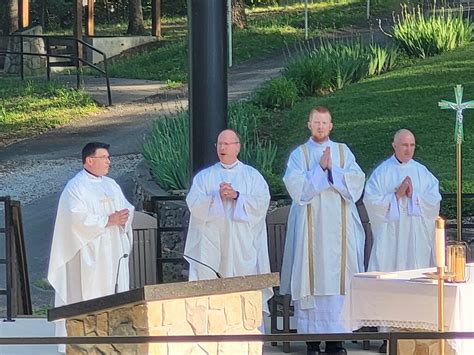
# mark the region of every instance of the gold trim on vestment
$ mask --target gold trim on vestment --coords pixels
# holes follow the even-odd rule
[[[346,260],[346,252],[347,254],[346,241],[347,237],[346,230],[347,225],[346,218],[347,220],[346,211],[346,204],[344,199],[341,194],[341,220],[342,224],[341,255],[341,262],[340,285],[340,294],[345,296],[345,282]],[[343,144],[339,144],[340,162],[340,166],[342,170],[344,167],[344,148]]]
[[[310,295],[314,295],[314,260],[313,239],[313,235],[312,231],[313,227],[312,218],[312,213],[311,200],[307,205],[307,223],[308,233],[307,231],[308,253],[309,281],[310,289]],[[309,161],[308,150],[305,144],[303,143],[302,148],[305,159],[306,170],[309,171]]]

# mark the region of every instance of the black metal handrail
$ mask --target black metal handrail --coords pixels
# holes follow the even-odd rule
[[[190,335],[182,336],[178,335],[174,336],[117,336],[51,337],[0,337],[0,345],[28,345],[79,344],[133,344],[156,343],[193,343],[216,342],[286,342],[331,341],[350,341],[373,340],[387,340],[389,345],[388,350],[388,355],[396,355],[398,352],[398,340],[425,340],[474,339],[474,332],[382,332],[378,333],[372,332],[357,332],[355,333],[303,334],[283,334],[261,335],[256,334],[238,335]]]
[[[38,35],[34,35],[14,34],[16,35],[0,36],[0,37],[13,38],[21,38],[20,47],[20,51],[0,50],[0,54],[11,54],[20,55],[20,74],[21,80],[24,80],[24,56],[30,56],[47,57],[47,80],[50,81],[50,58],[59,58],[70,59],[71,61],[76,63],[76,88],[81,89],[80,80],[80,63],[89,67],[99,72],[105,76],[107,89],[108,101],[108,105],[112,106],[112,101],[110,83],[108,72],[107,56],[106,53],[94,47],[81,39],[72,36]],[[53,54],[49,53],[50,39],[60,39],[66,41],[71,41],[75,46],[75,51],[76,55],[69,55]],[[47,48],[46,53],[38,53],[26,52],[23,50],[24,46],[23,38],[40,38],[44,40]],[[96,65],[84,59],[79,55],[80,51],[80,46],[83,46],[99,54],[103,57],[103,61],[104,69],[102,69]]]

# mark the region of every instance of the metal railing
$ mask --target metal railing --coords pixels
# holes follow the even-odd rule
[[[375,340],[386,340],[388,343],[388,355],[398,355],[398,340],[427,340],[474,339],[474,332],[383,332],[379,333],[369,332],[365,333],[359,332],[356,333],[303,334],[255,335],[257,334],[245,335],[228,335],[160,336],[121,336],[49,337],[0,337],[0,350],[2,345],[37,345],[70,344],[134,344],[157,343],[193,343],[216,342],[261,342],[265,343],[274,342],[305,342],[328,341],[352,341]]]
[[[89,67],[97,71],[105,76],[107,89],[108,105],[112,106],[112,100],[109,76],[108,75],[108,70],[107,57],[105,53],[86,42],[75,37],[69,36],[30,35],[16,34],[15,35],[1,36],[11,39],[20,38],[20,51],[2,50],[0,48],[0,55],[4,55],[11,54],[20,56],[20,74],[21,80],[24,80],[24,68],[25,56],[29,56],[46,57],[47,64],[46,68],[47,80],[50,81],[51,67],[55,66],[53,62],[51,62],[50,58],[57,58],[68,59],[70,62],[76,69],[76,87],[79,91],[81,87],[81,64]],[[24,38],[39,38],[44,40],[46,49],[46,53],[24,52]],[[70,54],[51,54],[51,41],[54,39],[73,43],[74,49],[74,53]],[[84,47],[101,55],[103,60],[104,69],[83,58],[81,53]]]
[[[187,210],[186,204],[184,203],[186,196],[153,196],[151,199],[151,210],[156,216],[158,220],[156,250],[157,278],[156,277],[157,283],[163,283],[163,264],[168,263],[177,264],[186,262],[182,257],[163,257],[161,249],[162,249],[162,238],[163,234],[173,232],[178,233],[182,233],[183,241],[185,240],[188,226],[186,218],[180,218],[181,225],[165,226],[162,222],[162,217],[160,214],[160,208],[169,203],[175,204],[182,203],[182,208]],[[285,200],[291,203],[291,196],[284,194],[279,194],[277,195],[272,195],[271,200],[274,201],[278,201]],[[443,201],[456,198],[456,193],[443,193],[442,195]],[[462,199],[474,199],[474,193],[462,193]],[[474,223],[466,223],[462,222],[461,228],[474,229]],[[454,223],[446,223],[446,229],[457,229],[456,220],[454,220]],[[474,248],[472,248],[470,258],[474,260]],[[469,244],[474,243],[474,240],[468,240]]]
[[[3,234],[5,246],[5,257],[0,259],[0,265],[5,265],[6,274],[5,282],[6,284],[5,289],[0,289],[0,296],[6,296],[6,317],[5,321],[11,321],[18,315],[32,315],[32,308],[26,259],[25,245],[24,245],[20,203],[16,201],[11,200],[9,196],[0,197],[0,201],[3,205],[4,219],[3,227],[0,230],[0,234]]]

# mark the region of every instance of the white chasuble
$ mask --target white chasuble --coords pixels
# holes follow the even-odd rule
[[[363,271],[364,231],[355,204],[362,194],[365,178],[364,174],[356,162],[353,154],[346,145],[333,142],[329,140],[320,145],[310,138],[304,145],[297,148],[291,153],[283,180],[293,201],[288,219],[287,230],[280,289],[282,294],[291,294],[298,310],[310,311],[298,314],[298,330],[305,332],[326,331],[331,332],[344,330],[338,324],[343,295],[349,289],[351,276],[355,273]],[[332,165],[331,173],[322,169],[319,164],[325,148],[330,146]],[[317,312],[326,317],[321,326],[309,327],[300,326],[300,322],[304,319],[311,322],[315,317],[310,312]]]
[[[268,185],[261,174],[251,166],[238,162],[234,167],[224,167],[220,162],[196,174],[186,200],[191,214],[185,248],[185,254],[209,265],[225,277],[252,275],[270,273],[265,217],[269,206],[270,197]],[[190,266],[189,273],[189,280],[202,280],[216,278],[215,272],[189,259]],[[222,200],[219,193],[219,185],[223,182],[230,183],[233,189],[239,192],[237,200]],[[273,293],[268,289],[263,292],[264,306]]]
[[[373,246],[369,262],[369,271],[396,271],[429,267],[435,265],[435,221],[438,216],[441,198],[438,181],[426,167],[412,159],[406,163],[400,163],[393,155],[375,169],[368,181],[365,190],[364,201],[370,220],[373,233]],[[411,198],[404,196],[397,201],[395,192],[407,175],[410,177],[413,185],[413,193]]]
[[[117,183],[108,177],[96,177],[83,170],[68,182],[61,195],[56,218],[48,274],[48,280],[55,290],[55,307],[113,294],[116,281],[119,260],[125,253],[130,255],[132,242],[132,231],[131,226],[134,208],[126,199]],[[122,258],[118,278],[118,292],[129,290],[129,277],[128,258]],[[129,218],[125,226],[112,226],[106,227],[109,215],[117,211],[125,208],[129,210]]]

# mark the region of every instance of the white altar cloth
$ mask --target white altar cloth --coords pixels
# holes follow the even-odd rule
[[[435,268],[408,270],[386,275],[385,278],[366,277],[362,274],[357,274],[352,278],[350,290],[346,298],[343,310],[343,316],[348,326],[355,330],[363,326],[378,326],[398,328],[407,328],[432,331],[437,331],[437,283],[412,281],[410,279],[424,276],[422,272],[434,272]],[[468,282],[459,284],[445,283],[445,307],[444,318],[446,331],[474,331],[474,282],[471,278]],[[459,355],[474,355],[474,340],[447,340]],[[474,264],[469,264],[466,276],[474,275]]]

